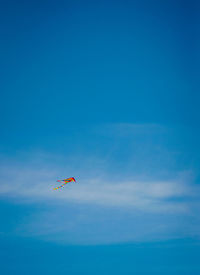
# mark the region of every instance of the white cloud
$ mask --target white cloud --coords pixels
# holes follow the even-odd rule
[[[98,139],[91,134],[90,143],[87,139],[86,149],[71,156],[57,156],[53,154],[37,153],[22,156],[18,155],[15,160],[1,157],[0,176],[0,197],[9,198],[23,204],[30,203],[34,205],[44,205],[45,210],[39,210],[32,216],[19,224],[16,231],[26,235],[32,235],[50,240],[74,243],[110,243],[128,241],[141,241],[162,238],[171,238],[197,235],[199,224],[198,216],[199,204],[199,186],[194,183],[192,171],[188,172],[176,165],[175,155],[168,150],[167,130],[159,125],[116,124],[101,127]],[[72,175],[77,179],[77,183],[69,184],[62,190],[53,191],[57,179],[61,179]],[[87,147],[88,142],[93,149]],[[104,135],[102,143],[102,134]]]
[[[186,212],[189,210],[188,203],[188,198],[193,198],[198,188],[184,181],[183,178],[171,180],[152,180],[148,181],[138,180],[127,180],[125,176],[121,176],[119,180],[114,181],[111,175],[102,175],[101,178],[97,177],[95,178],[87,176],[83,178],[77,179],[78,183],[74,184],[74,183],[66,185],[63,190],[53,190],[53,187],[57,185],[56,180],[58,175],[64,173],[58,167],[54,167],[54,170],[48,168],[48,164],[43,164],[43,167],[33,165],[29,163],[18,165],[14,164],[2,167],[0,171],[1,175],[0,190],[0,194],[9,197],[14,197],[18,199],[28,199],[32,201],[37,200],[48,200],[78,203],[78,204],[83,203],[94,205],[99,205],[105,207],[121,207],[131,209],[135,211],[139,210],[146,212],[169,212],[173,213],[182,212]],[[69,176],[74,176],[74,174],[72,175],[68,173]]]

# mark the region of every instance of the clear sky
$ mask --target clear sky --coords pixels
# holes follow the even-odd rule
[[[0,106],[0,260],[0,273],[4,275],[49,274],[116,274],[177,274],[200,275],[199,255],[200,251],[200,199],[200,145],[200,97],[199,90],[200,57],[199,53],[200,43],[200,1],[147,1],[111,0],[81,1],[7,1],[1,0],[0,5],[0,73],[1,77],[0,86],[1,95]],[[54,191],[56,180],[74,176],[78,182],[67,185],[63,190]]]

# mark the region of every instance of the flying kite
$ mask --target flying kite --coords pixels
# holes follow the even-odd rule
[[[63,180],[57,180],[57,182],[63,183],[63,184],[57,187],[53,188],[53,190],[56,190],[61,188],[65,186],[63,185],[65,185],[70,182],[76,182],[75,178],[74,177],[70,177],[72,178],[68,178]]]

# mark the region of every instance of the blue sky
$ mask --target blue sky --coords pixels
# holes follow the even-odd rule
[[[0,207],[1,215],[0,238],[1,274],[8,274],[106,274],[199,274],[200,266],[198,262],[200,229],[199,209],[200,177],[199,171],[200,155],[199,69],[199,1],[144,1],[1,1],[0,16],[2,42],[0,54],[1,61],[0,140]],[[77,179],[77,184],[72,184],[57,192],[52,190],[57,180],[73,176]]]

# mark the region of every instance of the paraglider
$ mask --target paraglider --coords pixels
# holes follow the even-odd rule
[[[70,182],[76,182],[75,178],[73,177],[68,178],[63,180],[57,180],[57,182],[63,183],[63,184],[57,187],[53,188],[53,190],[56,190],[61,188],[65,186],[63,185],[65,185]]]

